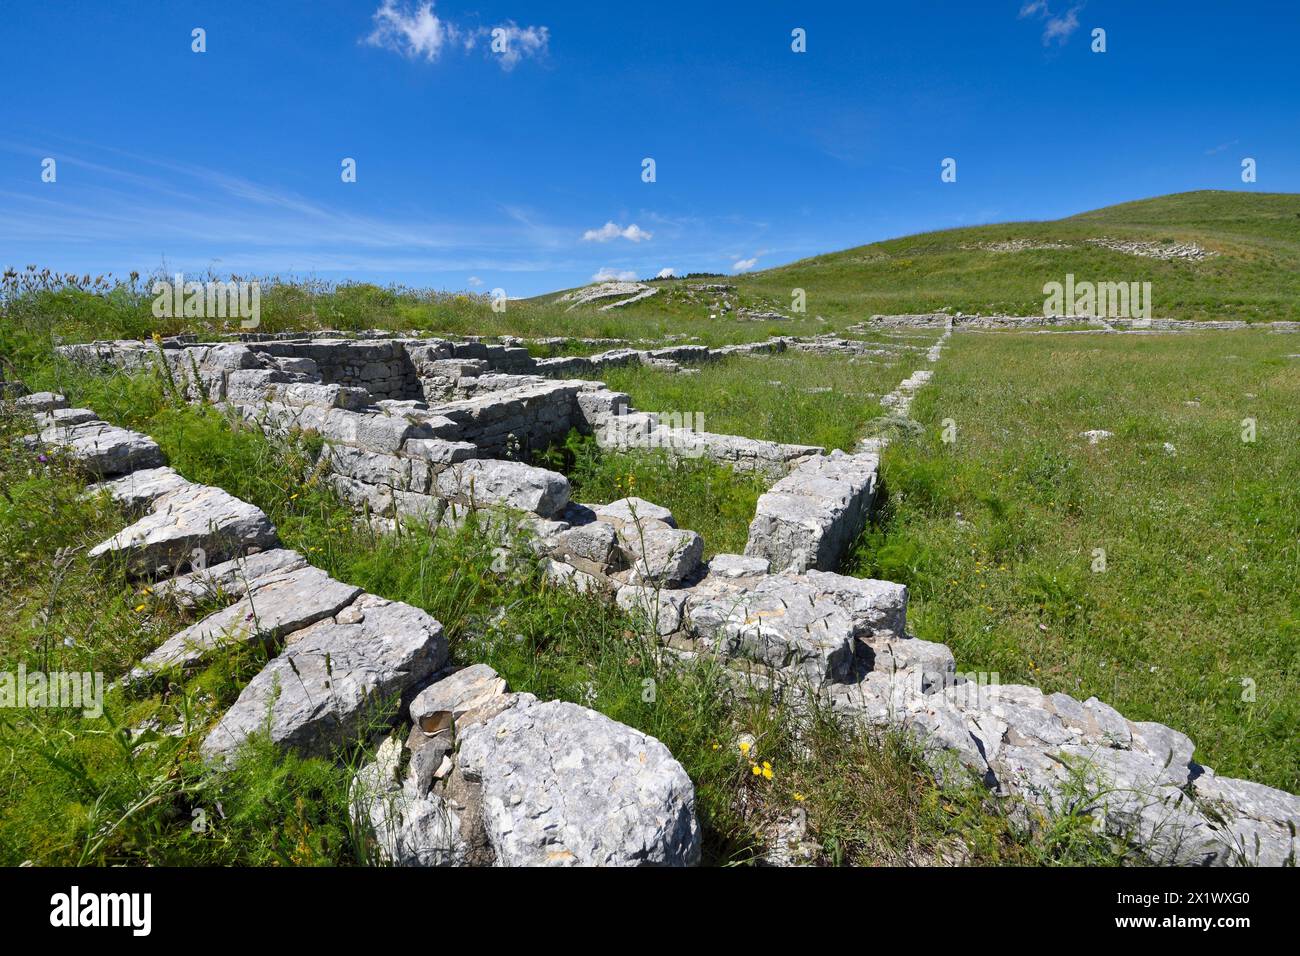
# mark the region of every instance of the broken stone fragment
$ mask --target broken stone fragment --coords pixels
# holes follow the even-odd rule
[[[351,785],[349,799],[355,815],[367,823],[381,861],[398,866],[418,866],[423,867],[459,865],[464,861],[460,814],[440,796],[428,793],[417,793],[415,788],[404,784],[401,765],[403,746],[396,736],[387,739],[378,749],[375,759],[358,772]]]
[[[264,730],[277,745],[305,754],[326,756],[336,748],[358,742],[368,722],[396,716],[405,693],[446,663],[447,647],[440,623],[418,608],[366,594],[351,607],[363,613],[349,618],[355,624],[323,619],[289,636],[284,651],[257,674],[203,742],[202,752],[208,760],[229,760],[248,736]]]
[[[133,679],[144,677],[154,671],[171,667],[193,667],[208,659],[222,647],[248,643],[256,639],[272,644],[282,636],[338,613],[362,593],[360,588],[338,582],[319,569],[308,566],[296,570],[266,576],[238,602],[179,632],[146,657],[132,675]]]
[[[87,489],[88,494],[106,493],[129,514],[139,514],[145,511],[161,496],[187,487],[193,484],[169,467],[138,469],[119,478],[91,485]]]
[[[90,558],[118,555],[124,558],[134,574],[148,575],[192,561],[195,550],[201,551],[206,562],[213,563],[278,546],[276,530],[264,512],[218,488],[201,485],[187,484],[154,500],[151,512],[90,551]]]
[[[433,715],[444,712],[451,714],[454,727],[473,723],[475,712],[482,711],[508,692],[508,683],[486,664],[476,664],[461,669],[422,690],[411,703],[409,713],[413,725],[417,730]]]
[[[143,468],[159,467],[165,464],[161,450],[153,440],[142,434],[97,421],[72,425],[53,425],[43,430],[38,437],[41,443],[63,447],[84,471],[99,478],[111,478]]]

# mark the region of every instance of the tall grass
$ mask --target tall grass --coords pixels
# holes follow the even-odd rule
[[[861,734],[823,714],[810,726],[761,692],[736,693],[733,680],[716,662],[677,663],[648,639],[644,623],[590,597],[547,585],[530,561],[493,569],[495,538],[469,525],[457,535],[408,525],[400,534],[376,536],[311,475],[315,446],[305,436],[278,443],[241,427],[214,409],[171,405],[157,380],[117,377],[69,381],[71,391],[117,421],[152,433],[182,474],[227,488],[268,511],[285,541],[332,574],[376,593],[424,608],[445,624],[455,661],[491,663],[516,689],[590,705],[661,739],[687,769],[696,787],[708,863],[748,863],[770,845],[774,824],[794,812],[805,812],[826,860],[843,863],[920,862],[956,852],[970,863],[1112,861],[1115,849],[1097,841],[1060,848],[1021,832],[977,788],[936,789],[914,749],[898,737]],[[196,752],[207,730],[263,661],[255,656],[219,658],[202,673],[143,698],[110,693],[104,720],[56,711],[7,713],[0,725],[0,862],[309,865],[371,862],[345,802],[350,769],[365,757],[366,744],[331,761],[280,754],[265,741],[256,741],[226,775],[205,772]],[[0,534],[26,535],[27,553],[6,568],[18,606],[34,608],[48,601],[48,568],[57,550],[106,537],[125,519],[100,501],[79,498],[81,482],[62,461],[41,463],[15,439],[23,424],[8,422]],[[90,565],[80,552],[65,576],[51,623],[58,634],[76,632],[76,646],[113,677],[182,624],[186,615],[112,571]],[[33,653],[45,625],[21,613],[0,623],[0,643],[6,665]],[[748,755],[735,745],[742,732],[756,740]]]
[[[1161,721],[1189,734],[1197,744],[1197,759],[1219,771],[1294,791],[1300,789],[1300,534],[1300,418],[1300,361],[1292,337],[1247,332],[1123,337],[966,334],[957,336],[912,410],[927,429],[917,441],[892,445],[883,459],[888,508],[858,544],[855,572],[902,581],[913,590],[908,622],[919,636],[951,645],[963,670],[997,671],[1004,681],[1026,681],[1082,698],[1096,694],[1133,719]],[[956,423],[956,443],[943,442],[939,425],[949,417]],[[1078,434],[1093,428],[1114,435],[1092,446]],[[1254,443],[1241,440],[1246,418],[1258,425]]]

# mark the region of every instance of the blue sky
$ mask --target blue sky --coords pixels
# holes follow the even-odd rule
[[[1300,191],[1300,83],[1294,71],[1300,12],[1293,0],[1237,3],[1146,0],[795,3],[566,3],[363,0],[74,3],[10,1],[0,39],[5,118],[0,128],[0,266],[35,264],[81,273],[175,270],[349,278],[451,289],[500,287],[519,297],[585,283],[598,275],[744,271],[896,235],[991,221],[1051,218],[1134,198],[1198,188]],[[1258,162],[1258,183],[1242,184],[1239,163],[1248,155]],[[957,159],[957,182],[940,182],[940,162]],[[357,182],[341,182],[343,158],[356,159]],[[1090,51],[1095,27],[1106,29],[1106,53]],[[806,30],[807,53],[791,51],[794,28]],[[195,27],[206,30],[206,53],[191,51]],[[645,156],[656,161],[656,182],[641,181]],[[500,27],[508,53],[493,52],[491,30]],[[55,159],[56,181],[42,182],[44,158]]]

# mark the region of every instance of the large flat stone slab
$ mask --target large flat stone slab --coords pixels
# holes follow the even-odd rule
[[[111,478],[140,469],[161,467],[165,464],[164,457],[158,445],[148,436],[97,421],[66,426],[56,425],[44,429],[38,436],[42,443],[63,447],[85,472],[100,478]]]
[[[462,504],[505,507],[537,514],[550,519],[563,511],[569,500],[570,490],[568,479],[558,473],[513,461],[488,459],[476,459],[456,464],[437,475],[435,486],[437,496]]]
[[[106,493],[129,514],[138,514],[148,510],[161,496],[189,487],[193,484],[171,468],[165,467],[139,469],[121,477],[91,485],[86,491],[91,494]]]
[[[223,595],[232,601],[244,597],[250,589],[255,589],[265,583],[267,578],[304,568],[307,564],[305,558],[296,551],[276,548],[195,570],[157,583],[153,589],[157,596],[172,596],[181,606],[188,607]]]
[[[156,499],[151,512],[90,551],[92,559],[114,555],[123,556],[134,573],[148,575],[175,568],[192,560],[194,551],[201,550],[207,563],[216,563],[245,554],[276,547],[279,541],[274,527],[264,512],[218,488],[201,485],[188,485]]]
[[[368,720],[397,714],[402,696],[446,663],[447,644],[440,624],[421,609],[365,594],[340,614],[320,621],[288,636],[283,652],[254,677],[204,741],[201,752],[209,760],[229,760],[249,735],[265,730],[275,744],[304,754],[325,756],[338,747],[354,742]]]
[[[725,581],[693,589],[687,603],[687,620],[700,639],[722,656],[745,658],[818,685],[846,679],[853,669],[856,648],[855,621],[847,610],[819,596],[817,589],[806,582],[788,576],[766,576],[749,587],[727,585]]]
[[[270,643],[285,635],[336,614],[363,593],[362,589],[339,582],[318,568],[308,567],[267,576],[238,602],[177,633],[145,658],[131,677],[140,678],[158,670],[174,667],[195,667],[221,648],[258,640]]]

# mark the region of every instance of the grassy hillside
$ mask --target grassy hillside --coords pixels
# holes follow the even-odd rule
[[[807,335],[841,330],[876,313],[927,312],[946,308],[973,313],[1040,314],[1043,302],[1042,285],[1073,272],[1079,280],[1151,281],[1156,316],[1190,319],[1300,320],[1300,195],[1204,191],[1131,202],[1051,222],[1012,223],[924,233],[822,255],[763,272],[714,279],[658,281],[659,294],[628,307],[602,311],[598,304],[570,308],[556,293],[510,302],[504,312],[494,312],[486,296],[354,283],[333,284],[294,278],[262,277],[262,331],[383,328],[449,334],[604,337],[659,340],[669,335],[688,335],[710,346],[762,339],[775,334]],[[8,302],[6,327],[0,329],[0,357],[19,367],[49,348],[52,335],[71,341],[111,337],[145,338],[154,333],[238,331],[235,323],[153,318],[147,278],[116,285],[34,271],[4,276],[0,294]],[[1160,261],[1087,243],[1100,238],[1140,241],[1162,246],[1192,242],[1216,255],[1204,261]],[[789,312],[794,288],[807,291],[807,312]],[[732,287],[727,293],[701,292],[689,287],[718,282]],[[744,317],[742,310],[785,313],[786,319]],[[1002,252],[1008,242],[1047,247]]]
[[[823,317],[822,330],[833,329],[877,313],[927,312],[947,308],[971,313],[1042,314],[1043,284],[1073,274],[1082,281],[1151,281],[1155,317],[1260,321],[1300,318],[1300,195],[1203,191],[1131,202],[1055,221],[998,224],[925,233],[821,255],[762,272],[725,280],[735,285],[741,305],[789,307],[792,288],[806,289],[808,316]],[[1167,245],[1192,243],[1216,255],[1202,261],[1162,260],[1090,244],[1099,238]],[[623,321],[635,315],[653,321],[686,318],[681,302],[663,294],[631,307]]]

